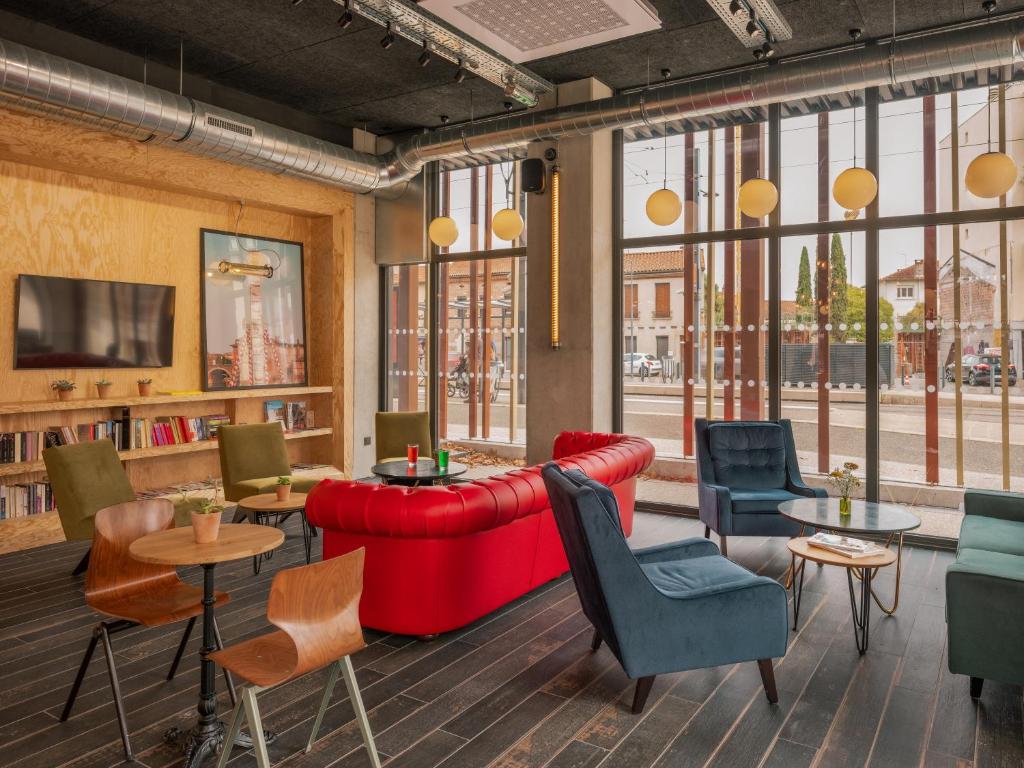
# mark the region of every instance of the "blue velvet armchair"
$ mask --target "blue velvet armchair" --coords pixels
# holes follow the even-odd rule
[[[705,537],[709,539],[712,529],[719,535],[722,554],[728,556],[728,535],[791,536],[799,534],[800,525],[782,517],[778,511],[779,504],[785,501],[807,497],[827,497],[826,490],[808,487],[803,481],[799,470],[791,424],[788,419],[773,421],[719,421],[695,419],[695,429],[700,520],[705,524]]]
[[[785,655],[788,639],[787,597],[784,587],[773,579],[756,576],[722,556],[714,543],[697,538],[631,551],[622,532],[615,496],[609,489],[576,470],[564,471],[552,461],[541,471],[584,613],[595,627],[593,650],[605,642],[630,678],[637,680],[632,710],[641,713],[657,674],[757,660],[768,701],[778,702],[771,659]]]

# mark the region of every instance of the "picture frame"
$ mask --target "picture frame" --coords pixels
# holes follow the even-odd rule
[[[257,389],[308,385],[307,335],[304,280],[304,248],[302,242],[203,228],[200,232],[201,336],[200,371],[203,391]],[[260,272],[272,269],[269,276]]]

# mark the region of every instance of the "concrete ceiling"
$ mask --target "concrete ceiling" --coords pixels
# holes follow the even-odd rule
[[[418,47],[400,38],[388,52],[380,48],[381,28],[360,18],[344,31],[336,25],[341,9],[331,0],[305,0],[295,7],[287,0],[0,0],[0,8],[30,22],[21,42],[72,58],[66,33],[168,67],[178,67],[179,41],[183,41],[187,96],[196,82],[206,84],[190,95],[211,100],[210,91],[249,94],[264,106],[256,116],[273,121],[274,104],[284,108],[290,127],[306,121],[309,132],[336,139],[339,130],[355,126],[382,134],[438,125],[440,113],[459,123],[471,117],[501,113],[504,97],[496,87],[472,77],[456,85],[453,65],[437,61],[422,69],[417,64]],[[647,79],[648,57],[653,78],[666,66],[676,78],[750,63],[751,56],[703,0],[652,0],[662,18],[662,30],[528,63],[535,72],[557,84],[593,75],[616,89],[644,84]],[[868,38],[888,35],[892,27],[892,0],[776,0],[793,29],[794,39],[776,46],[782,56],[841,45],[849,41],[848,30],[859,26]],[[897,30],[903,32],[983,17],[980,0],[897,1]],[[1024,0],[1000,0],[998,12],[1024,9]],[[241,110],[236,102],[222,106]]]

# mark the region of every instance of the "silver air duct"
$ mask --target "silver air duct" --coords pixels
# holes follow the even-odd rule
[[[357,192],[372,192],[412,178],[428,163],[525,146],[529,142],[590,134],[602,129],[625,129],[729,111],[956,74],[1012,65],[1024,41],[1024,18],[1007,20],[873,44],[828,55],[783,62],[622,94],[573,106],[515,114],[471,125],[455,126],[415,136],[381,157],[362,153],[0,39],[0,98],[18,107],[91,124],[137,140],[175,143],[185,150],[239,164],[321,181]]]

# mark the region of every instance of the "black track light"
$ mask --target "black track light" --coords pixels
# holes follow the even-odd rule
[[[395,37],[391,30],[391,24],[388,23],[386,32],[384,36],[380,41],[380,46],[385,50],[389,49],[394,43]]]
[[[424,39],[422,51],[417,60],[421,67],[426,67],[430,62],[432,57],[427,43]]]
[[[458,68],[454,78],[455,82],[462,83],[466,78],[466,72],[463,66],[463,62],[461,58],[458,61]]]
[[[773,47],[770,42],[766,41],[761,47],[764,58],[770,58],[774,56],[775,52]]]
[[[738,15],[744,8],[744,6],[741,0],[732,0],[729,6],[729,11],[732,16]]]
[[[746,26],[746,31],[749,36],[753,37],[759,33],[760,29],[757,23],[755,15],[751,12],[750,18]]]

